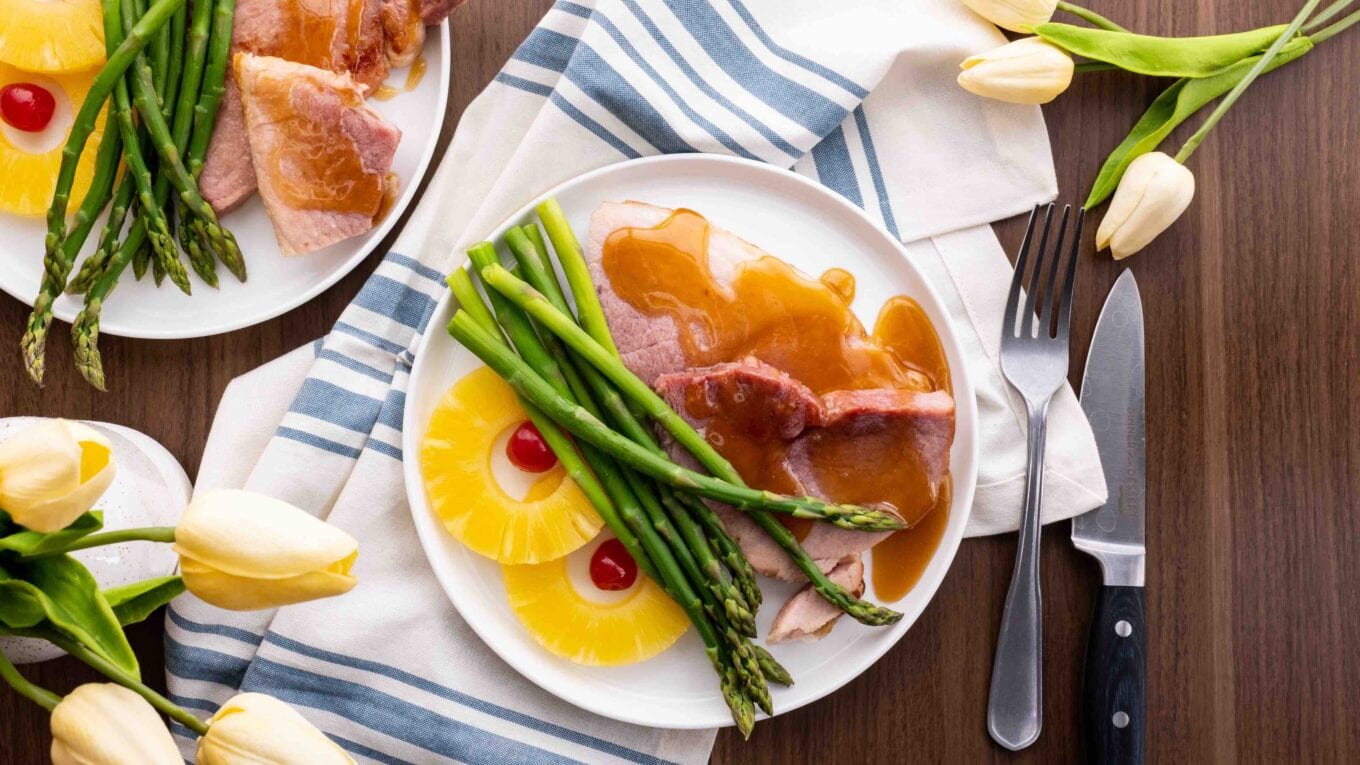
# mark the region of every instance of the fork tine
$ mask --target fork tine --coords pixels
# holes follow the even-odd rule
[[[1058,297],[1055,293],[1056,277],[1058,272],[1064,261],[1063,252],[1063,245],[1071,210],[1071,205],[1065,205],[1059,227],[1057,231],[1057,238],[1052,250],[1052,259],[1049,265],[1047,281],[1044,296],[1044,302],[1040,309],[1038,324],[1040,336],[1051,336],[1052,330],[1052,318],[1059,305]]]
[[[1050,203],[1047,207],[1045,217],[1043,230],[1030,277],[1030,281],[1025,301],[1023,314],[1021,316],[1020,337],[1034,337],[1035,308],[1036,294],[1038,290],[1040,275],[1048,250],[1048,244],[1055,204]]]
[[[1017,258],[1012,282],[1009,291],[1003,321],[1003,336],[1016,336],[1016,321],[1018,301],[1023,282],[1023,277],[1038,214],[1042,205],[1036,205],[1031,214],[1020,248]]]
[[[1055,337],[1066,344],[1069,332],[1072,304],[1072,300],[1084,219],[1084,208],[1078,208],[1071,251],[1062,292],[1062,303]]]

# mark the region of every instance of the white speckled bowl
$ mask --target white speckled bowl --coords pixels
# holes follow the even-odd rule
[[[166,449],[148,436],[124,426],[88,421],[88,425],[104,433],[111,442],[116,471],[114,481],[94,507],[104,511],[104,530],[151,526],[176,526],[189,499],[192,485],[185,471]],[[174,573],[178,558],[168,545],[143,542],[127,542],[77,552],[72,555],[84,563],[103,587],[110,587]],[[26,638],[0,638],[0,649],[13,663],[22,664],[48,660],[63,655],[63,651],[43,641]],[[0,440],[40,419],[35,417],[0,418]]]

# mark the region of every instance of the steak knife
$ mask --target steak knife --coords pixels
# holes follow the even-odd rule
[[[1146,624],[1144,610],[1145,539],[1145,389],[1143,316],[1140,296],[1132,271],[1124,271],[1112,289],[1098,319],[1084,373],[1080,402],[1093,430],[1109,494],[1106,504],[1073,519],[1071,535],[1074,546],[1098,559],[1104,579],[1097,599],[1085,661],[1083,699],[1083,733],[1088,760],[1093,763],[1143,763],[1145,751]]]

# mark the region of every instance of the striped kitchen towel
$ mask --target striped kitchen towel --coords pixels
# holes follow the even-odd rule
[[[412,352],[443,289],[443,274],[517,207],[565,179],[606,164],[665,152],[715,152],[763,160],[814,178],[860,205],[907,246],[952,311],[978,387],[983,455],[972,534],[1014,529],[1024,487],[1023,406],[1002,382],[996,363],[1000,315],[1009,279],[1008,263],[986,224],[1054,197],[1056,184],[1040,111],[974,98],[954,85],[959,60],[1003,42],[1000,34],[951,0],[670,0],[559,0],[463,116],[451,146],[397,243],[327,336],[233,382],[224,395],[205,452],[197,488],[242,487],[276,496],[329,519],[359,539],[358,588],[342,597],[263,613],[227,613],[185,596],[171,604],[166,623],[168,687],[178,703],[207,715],[237,690],[265,691],[291,703],[361,761],[389,763],[705,762],[714,731],[657,731],[595,717],[557,700],[511,670],[473,634],[444,597],[421,552],[403,492],[400,427]],[[1050,410],[1046,517],[1070,517],[1101,502],[1105,492],[1089,429],[1068,389]],[[192,741],[181,735],[185,756],[192,758]]]

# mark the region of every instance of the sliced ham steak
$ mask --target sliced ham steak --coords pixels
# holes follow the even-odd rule
[[[945,392],[923,393],[890,389],[833,392],[820,397],[786,373],[752,358],[701,369],[687,369],[677,328],[670,316],[647,316],[622,299],[611,286],[603,265],[604,244],[609,235],[622,228],[652,228],[667,220],[674,210],[635,202],[601,204],[591,217],[586,255],[602,306],[626,366],[654,387],[670,405],[722,450],[723,433],[739,431],[758,440],[775,439],[781,443],[771,450],[783,470],[759,470],[760,474],[778,478],[768,489],[825,496],[809,461],[809,452],[834,448],[838,437],[870,438],[899,444],[898,448],[923,450],[920,461],[932,486],[946,477],[954,426],[954,400]],[[863,590],[862,553],[887,536],[840,529],[829,524],[813,524],[801,544],[825,573],[854,592]],[[749,516],[728,506],[709,502],[757,572],[793,582],[805,579],[803,573]],[[840,611],[825,603],[809,586],[792,599],[780,613],[770,640],[816,640],[830,629]],[[759,248],[715,226],[708,232],[707,265],[719,285],[730,285],[740,263],[766,255]],[[668,448],[676,462],[695,468],[693,457],[672,443]],[[727,456],[747,475],[736,454]],[[745,458],[764,459],[759,449]]]
[[[371,92],[386,78],[390,69],[410,66],[419,54],[425,39],[425,26],[441,24],[451,11],[466,0],[237,0],[231,51],[275,57],[348,74]],[[201,193],[220,215],[234,209],[256,192],[257,182],[250,156],[239,91],[233,76],[229,76],[200,180]]]
[[[767,636],[767,641],[770,645],[788,642],[813,642],[826,636],[844,612],[824,600],[809,583],[785,603],[776,616]],[[828,575],[832,581],[859,598],[864,592],[864,566],[860,555],[855,555],[838,562]]]
[[[301,255],[370,230],[385,204],[389,172],[401,132],[363,102],[363,89],[351,76],[276,58],[240,53],[234,59],[236,77],[241,87],[245,121],[263,199],[284,256]]]

